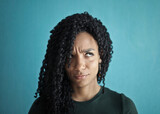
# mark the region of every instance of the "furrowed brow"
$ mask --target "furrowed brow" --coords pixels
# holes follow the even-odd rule
[[[90,48],[88,49],[81,51],[84,52],[96,51],[92,48]]]

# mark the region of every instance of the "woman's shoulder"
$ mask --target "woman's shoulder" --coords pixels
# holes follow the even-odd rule
[[[126,114],[126,113],[129,114],[127,113],[132,114],[138,114],[136,107],[134,103],[130,98],[126,96],[122,93],[121,95],[122,99],[123,113]]]
[[[123,114],[129,113],[130,114],[138,114],[136,107],[133,101],[128,97],[124,94],[123,93],[119,93],[110,89],[105,87],[104,89],[104,93],[107,98],[108,96],[107,100],[108,99],[113,103],[117,104],[117,102],[120,106],[121,104]]]
[[[103,96],[107,98],[105,99],[108,99],[113,102],[114,100],[117,104],[118,100],[120,103],[121,99],[121,94],[106,87],[104,87],[104,95]]]
[[[44,114],[44,108],[43,99],[39,97],[39,98],[36,99],[33,103],[28,113],[29,114]]]

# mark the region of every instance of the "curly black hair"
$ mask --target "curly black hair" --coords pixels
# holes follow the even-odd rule
[[[49,39],[45,56],[42,66],[40,70],[38,86],[37,92],[35,94],[35,98],[37,98],[38,93],[41,99],[42,97],[45,102],[46,113],[51,114],[49,113],[58,114],[64,114],[68,112],[70,108],[74,108],[73,102],[71,98],[71,94],[73,91],[69,80],[65,70],[65,65],[70,63],[70,58],[69,58],[72,53],[72,50],[73,44],[77,34],[81,32],[86,32],[92,35],[95,40],[97,41],[100,57],[102,60],[101,66],[101,70],[98,71],[97,78],[97,82],[99,83],[103,82],[103,89],[104,91],[105,81],[105,76],[109,66],[111,59],[113,51],[112,42],[106,28],[102,23],[101,21],[96,18],[94,18],[87,12],[83,12],[85,13],[77,13],[67,17],[66,18],[61,20],[54,28],[54,29],[50,31],[51,34]]]

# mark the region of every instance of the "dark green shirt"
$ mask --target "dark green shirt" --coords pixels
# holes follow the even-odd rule
[[[70,114],[138,114],[138,113],[134,104],[132,100],[124,95],[125,94],[120,94],[111,90],[107,88],[104,89],[104,93],[102,93],[102,86],[100,90],[92,99],[91,99],[88,101],[80,102],[74,101],[75,109],[76,110],[70,109]],[[43,112],[43,108],[41,104],[36,102],[40,102],[39,101],[35,101],[32,106],[30,110],[29,114],[45,114],[45,112]]]

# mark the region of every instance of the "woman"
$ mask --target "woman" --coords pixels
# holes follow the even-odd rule
[[[106,28],[101,21],[93,17],[86,12],[79,14],[78,13],[67,17],[60,22],[55,27],[51,32],[50,38],[48,42],[45,58],[42,65],[39,78],[38,87],[35,98],[39,93],[39,96],[32,105],[29,114],[89,114],[87,113],[96,114],[137,114],[135,106],[131,99],[130,99],[123,94],[120,94],[109,89],[105,87],[105,76],[109,66],[111,59],[113,51],[112,50],[112,42]],[[103,86],[98,85],[102,82]]]

